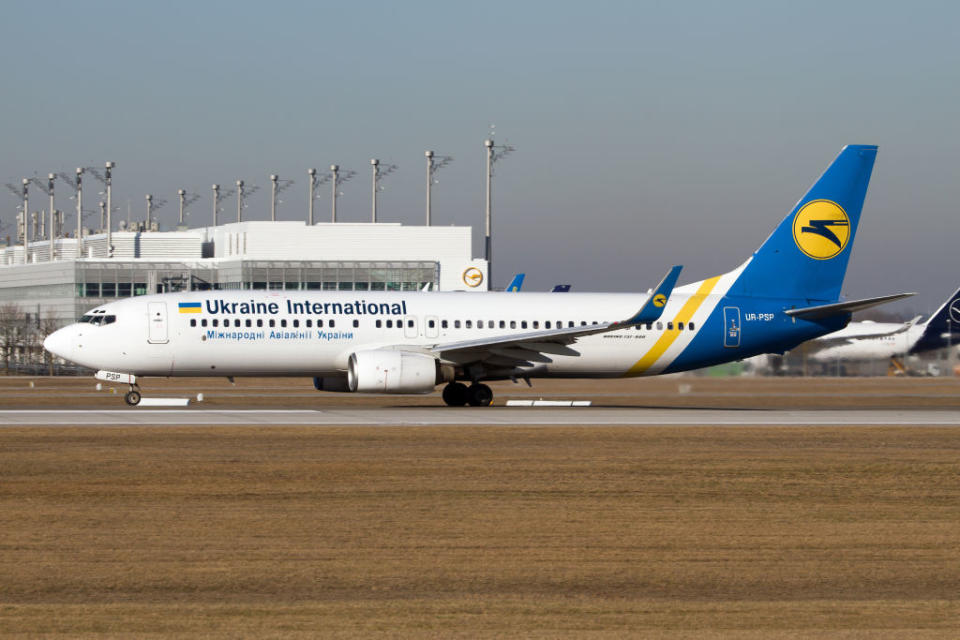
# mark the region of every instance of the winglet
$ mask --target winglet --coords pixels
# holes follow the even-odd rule
[[[679,276],[682,269],[681,264],[673,267],[655,289],[646,302],[635,315],[621,324],[633,325],[652,322],[660,318]]]

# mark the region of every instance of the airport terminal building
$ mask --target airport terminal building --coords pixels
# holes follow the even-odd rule
[[[396,223],[322,223],[310,226],[301,221],[249,221],[206,228],[161,232],[118,231],[111,234],[112,252],[108,252],[106,233],[74,238],[56,238],[52,253],[49,239],[0,249],[0,309],[18,308],[31,321],[47,330],[72,323],[91,307],[122,297],[189,290],[265,290],[414,291],[430,286],[434,290],[487,291],[487,261],[473,258],[471,228],[459,226],[407,226]]]

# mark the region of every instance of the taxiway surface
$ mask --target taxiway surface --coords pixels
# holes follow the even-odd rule
[[[500,407],[455,409],[443,407],[396,407],[364,408],[347,407],[309,410],[141,409],[137,408],[110,410],[0,410],[0,427],[29,426],[76,426],[80,427],[181,425],[234,426],[500,426],[793,426],[960,426],[960,410],[878,410],[862,409],[806,411],[802,410],[748,410],[609,407],[571,408],[508,408]]]

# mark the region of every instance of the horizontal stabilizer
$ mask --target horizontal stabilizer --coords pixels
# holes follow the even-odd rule
[[[858,300],[840,302],[797,309],[788,309],[783,312],[789,316],[808,320],[818,320],[841,314],[855,312],[915,295],[915,293],[902,293],[898,294]]]

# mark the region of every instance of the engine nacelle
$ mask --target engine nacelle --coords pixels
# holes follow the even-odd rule
[[[452,369],[442,366],[439,359],[427,354],[413,353],[396,350],[372,350],[353,353],[349,359],[347,380],[350,391],[377,393],[428,393],[433,391],[436,385],[448,379],[452,379]]]
[[[313,381],[316,390],[328,392],[347,392],[351,391],[348,384],[348,380],[346,376],[329,376],[325,377],[314,377]]]

